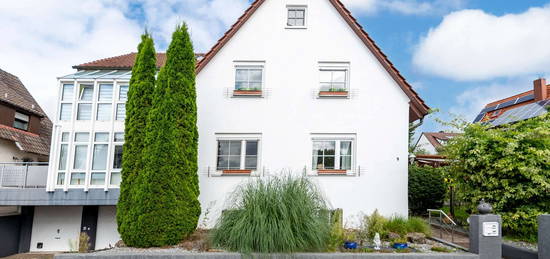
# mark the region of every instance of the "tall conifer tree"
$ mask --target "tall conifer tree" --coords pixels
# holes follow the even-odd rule
[[[142,41],[138,46],[138,51],[132,71],[126,105],[125,134],[125,142],[123,148],[122,177],[122,182],[120,188],[120,195],[117,207],[117,218],[118,230],[124,242],[129,245],[134,245],[139,237],[139,233],[136,233],[135,223],[137,220],[137,215],[134,210],[135,206],[135,188],[139,187],[138,180],[138,175],[141,174],[144,166],[143,154],[145,146],[146,130],[147,119],[151,108],[155,85],[156,65],[156,54],[152,37],[147,32],[141,36]]]
[[[159,73],[154,93],[153,105],[148,117],[146,143],[146,150],[144,157],[146,161],[144,174],[140,174],[140,185],[136,197],[140,202],[135,204],[138,217],[137,226],[140,236],[135,245],[140,247],[163,246],[176,244],[195,230],[201,211],[198,199],[197,151],[198,147],[197,115],[195,81],[195,56],[190,37],[187,31],[187,26],[184,24],[177,27],[172,36],[172,40],[167,51],[167,60],[165,65]]]

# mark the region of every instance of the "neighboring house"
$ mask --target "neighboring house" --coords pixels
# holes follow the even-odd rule
[[[50,148],[52,124],[48,117],[22,83],[19,78],[7,72],[0,69],[0,162],[47,162]]]
[[[492,102],[486,105],[485,107],[473,121],[475,123],[479,122],[488,124],[494,126],[498,126],[504,124],[511,123],[539,116],[546,113],[550,104],[550,85],[547,85],[546,81],[543,77],[534,81],[533,85],[533,89],[513,96]]]
[[[199,145],[198,160],[202,210],[210,212],[207,226],[212,227],[224,207],[227,198],[237,185],[254,178],[281,175],[288,172],[309,177],[318,183],[333,208],[343,208],[346,217],[362,212],[369,213],[377,209],[385,215],[407,215],[408,149],[408,124],[425,116],[429,109],[362,28],[338,0],[257,0],[198,63],[196,81],[198,113]],[[119,190],[126,100],[134,53],[76,65],[76,73],[59,78],[59,98],[47,187],[24,196],[25,190],[10,194],[13,198],[7,201],[0,190],[0,205],[35,206],[32,232],[23,234],[29,237],[28,247],[33,251],[66,251],[82,230],[90,235],[93,247],[97,249],[109,247],[118,241],[115,213]],[[157,65],[162,67],[165,54],[159,54]]]
[[[461,134],[457,133],[450,133],[439,131],[441,132],[423,132],[417,142],[415,146],[415,151],[417,151],[421,154],[428,155],[438,155],[440,150],[446,143],[450,139]]]
[[[459,133],[451,133],[445,132],[439,131],[441,132],[423,132],[417,142],[415,146],[415,154],[413,154],[414,162],[419,165],[427,165],[437,167],[445,164],[446,162],[445,157],[439,154],[441,148],[445,145],[447,141],[456,136],[461,134]]]

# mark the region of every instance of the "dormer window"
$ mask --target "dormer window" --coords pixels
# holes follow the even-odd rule
[[[25,114],[17,112],[15,112],[15,117],[13,127],[18,129],[25,130],[25,131],[28,130],[29,122],[29,116]]]
[[[287,6],[287,28],[305,28],[306,26],[306,15],[307,7],[305,6]]]

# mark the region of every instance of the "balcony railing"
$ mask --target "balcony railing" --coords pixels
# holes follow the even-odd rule
[[[46,186],[48,170],[48,162],[15,162],[11,163],[9,162],[7,163],[0,163],[0,188],[45,188]]]

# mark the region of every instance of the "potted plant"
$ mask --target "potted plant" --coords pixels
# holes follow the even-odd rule
[[[262,94],[262,90],[259,88],[238,88],[240,89],[235,89],[233,93],[235,95],[239,95],[254,96],[258,96]]]
[[[327,90],[321,90],[319,93],[320,96],[347,96],[348,94],[348,90],[344,88],[330,88]]]
[[[392,244],[392,247],[396,249],[403,249],[408,248],[408,246],[407,239],[402,237],[398,237],[400,238],[395,239]]]
[[[357,238],[357,237],[356,233],[352,230],[347,230],[344,234],[344,248],[347,249],[357,249],[358,247],[358,243],[356,242]]]

